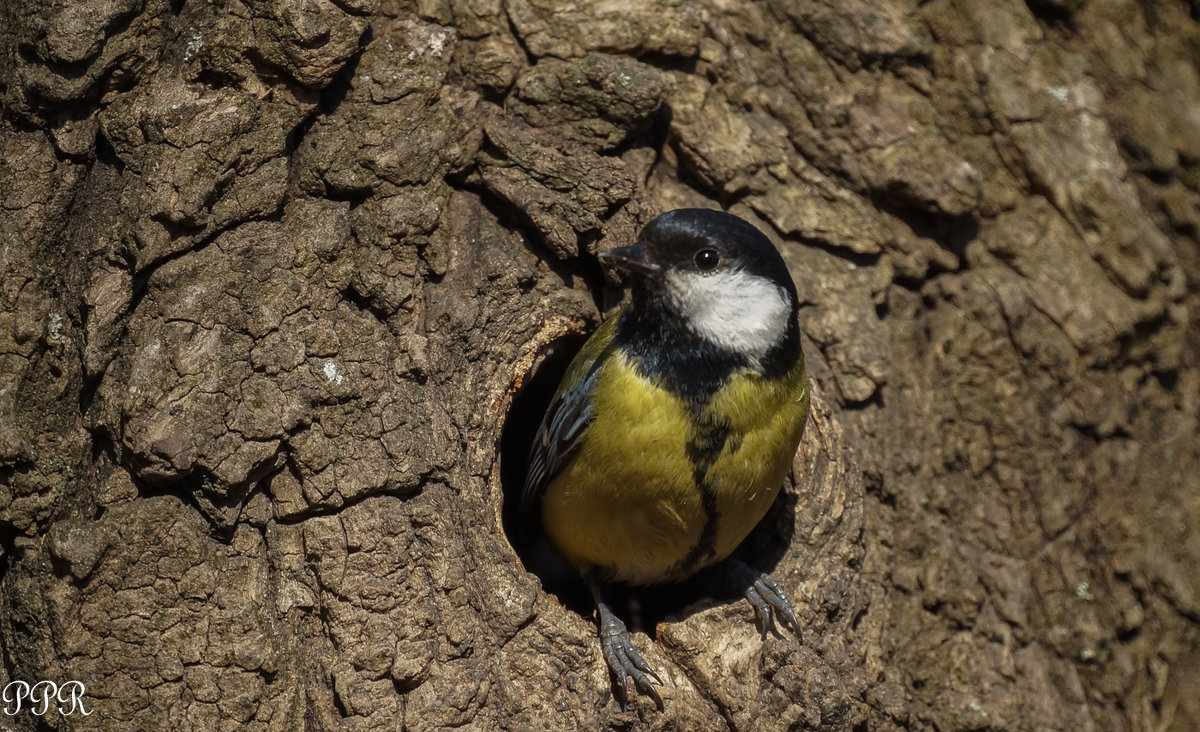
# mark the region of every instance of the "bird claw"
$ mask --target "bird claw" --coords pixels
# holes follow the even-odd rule
[[[791,628],[796,635],[800,636],[800,625],[788,596],[777,582],[767,575],[759,574],[747,588],[744,593],[754,610],[757,623],[764,640],[769,630],[778,633],[776,626],[776,618],[780,619],[781,623]]]
[[[651,677],[661,686],[663,681],[633,645],[625,624],[601,604],[600,611],[601,618],[600,631],[602,652],[610,671],[616,680],[622,706],[628,702],[627,680],[631,677],[638,692],[653,699],[658,710],[662,711],[664,707],[661,697],[650,681]]]

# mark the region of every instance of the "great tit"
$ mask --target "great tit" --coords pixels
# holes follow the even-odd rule
[[[809,389],[799,335],[797,290],[778,251],[756,227],[731,214],[707,209],[679,209],[658,216],[645,227],[635,244],[602,251],[599,256],[629,276],[631,302],[605,321],[589,339],[567,369],[534,440],[519,508],[526,523],[539,520],[548,540],[585,578],[597,606],[603,655],[615,679],[620,700],[626,701],[628,677],[662,709],[661,699],[649,678],[662,682],[632,644],[626,627],[605,602],[602,583],[612,581],[643,585],[679,581],[729,556],[764,516],[780,491],[803,433],[809,406]],[[798,632],[798,623],[786,594],[768,576],[750,572],[742,585],[765,635],[775,616]]]

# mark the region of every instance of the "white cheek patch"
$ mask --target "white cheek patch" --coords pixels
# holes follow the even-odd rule
[[[707,275],[689,271],[673,271],[668,273],[665,280],[669,295],[687,319],[692,329],[714,344],[759,359],[781,340],[786,331],[791,312],[791,304],[787,291],[767,279],[738,270],[727,270]]]

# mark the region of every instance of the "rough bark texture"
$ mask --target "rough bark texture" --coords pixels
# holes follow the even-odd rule
[[[510,0],[105,0],[56,3],[11,1],[0,8],[0,272],[0,680],[83,680],[93,716],[5,717],[19,729],[787,729],[1194,729],[1200,726],[1200,336],[1200,7],[1192,0],[674,1]],[[654,213],[685,205],[725,206],[769,231],[795,270],[815,391],[814,415],[786,495],[747,553],[774,570],[803,608],[803,636],[758,638],[746,603],[724,596],[675,609],[640,646],[666,680],[664,713],[642,698],[623,710],[614,702],[591,620],[543,589],[510,546],[502,526],[502,434],[509,409],[551,349],[596,325],[603,286],[593,252],[629,240]]]

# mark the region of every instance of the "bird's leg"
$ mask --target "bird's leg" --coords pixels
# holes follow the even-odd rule
[[[625,624],[613,612],[604,599],[599,582],[594,576],[589,575],[585,578],[597,608],[602,654],[615,680],[620,703],[624,706],[628,700],[627,679],[632,678],[638,691],[654,700],[659,711],[664,710],[662,699],[650,681],[651,677],[661,685],[663,681],[634,647]]]
[[[790,600],[780,585],[769,576],[733,559],[732,564],[743,587],[744,595],[753,608],[756,620],[763,638],[773,629],[777,634],[776,617],[784,625],[788,625],[799,638],[800,625]]]

